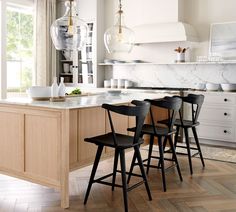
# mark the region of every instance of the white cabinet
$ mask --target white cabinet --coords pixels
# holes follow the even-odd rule
[[[236,145],[236,136],[235,132],[236,128],[236,93],[222,92],[198,92],[186,92],[185,95],[189,95],[187,93],[202,94],[206,97],[205,98],[199,117],[200,126],[197,127],[198,137],[199,135],[200,142],[207,141],[207,143],[218,145],[219,144],[229,145],[231,143],[233,146]],[[185,118],[189,118],[189,108],[185,107]]]

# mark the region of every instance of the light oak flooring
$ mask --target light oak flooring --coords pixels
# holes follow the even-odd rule
[[[236,164],[225,163],[206,160],[206,168],[202,169],[200,161],[197,157],[193,159],[194,169],[194,176],[190,176],[186,157],[182,156],[179,159],[184,181],[180,182],[176,171],[172,170],[167,172],[167,192],[162,192],[162,183],[159,171],[151,169],[149,176],[149,182],[153,198],[153,200],[149,202],[143,185],[129,192],[129,206],[130,212],[133,211],[147,212],[152,211],[166,211],[173,212],[177,211],[184,212],[199,212],[210,211],[214,212],[218,211],[231,212],[236,212]],[[117,188],[114,192],[111,192],[111,188],[107,186],[96,184],[93,185],[91,194],[86,206],[83,205],[83,200],[91,170],[91,166],[70,173],[70,208],[66,210],[60,209],[60,193],[52,189],[13,178],[2,175],[0,175],[0,212],[17,211],[51,211],[55,212],[64,211],[108,212],[114,212],[123,211],[123,202],[121,189]],[[100,163],[97,174],[98,177],[111,171],[112,164],[112,160],[110,159]],[[129,167],[129,162],[132,156],[132,152],[126,154],[127,158],[127,167]],[[132,178],[131,182],[135,182],[136,178]],[[118,177],[116,182],[120,181],[120,177]],[[147,153],[143,152],[143,155]]]

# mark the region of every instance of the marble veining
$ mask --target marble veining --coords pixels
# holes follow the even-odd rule
[[[135,86],[141,86],[139,87],[147,86],[158,87],[162,86],[167,87],[181,87],[196,88],[199,84],[204,83],[236,83],[236,64],[195,64],[177,65],[173,64],[169,65],[168,64],[162,65],[150,65],[140,64],[138,65],[116,65],[107,69],[105,72],[106,79],[114,78],[121,79],[127,79],[133,81]]]

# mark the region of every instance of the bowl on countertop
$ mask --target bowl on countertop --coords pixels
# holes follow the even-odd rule
[[[28,91],[28,96],[33,99],[38,100],[48,100],[51,96],[51,87],[47,86],[49,87],[39,86],[33,86],[29,88]]]
[[[224,83],[220,84],[223,91],[236,91],[236,84],[227,83]]]
[[[206,83],[206,90],[211,91],[218,91],[220,86],[218,85],[220,84],[210,83]]]
[[[205,90],[206,88],[206,84],[202,83],[197,83],[196,85],[195,83],[194,89],[199,90]]]

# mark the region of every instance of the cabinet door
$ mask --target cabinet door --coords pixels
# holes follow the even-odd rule
[[[54,182],[59,182],[59,170],[60,160],[59,162],[60,136],[61,129],[60,122],[60,115],[56,113],[49,113],[46,115],[40,115],[26,114],[25,117],[25,170],[28,174],[44,178],[48,178]]]
[[[9,112],[0,112],[0,136],[1,134],[0,143],[0,170],[2,166],[2,168],[6,168],[11,170],[23,172],[24,170],[24,115],[22,114],[13,113]]]
[[[94,160],[97,148],[98,147],[94,144],[88,143],[83,140],[86,138],[91,137],[103,134],[105,133],[105,111],[103,108],[99,107],[94,107],[96,108],[91,108],[83,109],[79,110],[78,119],[78,158],[80,165],[84,165],[90,163]]]

